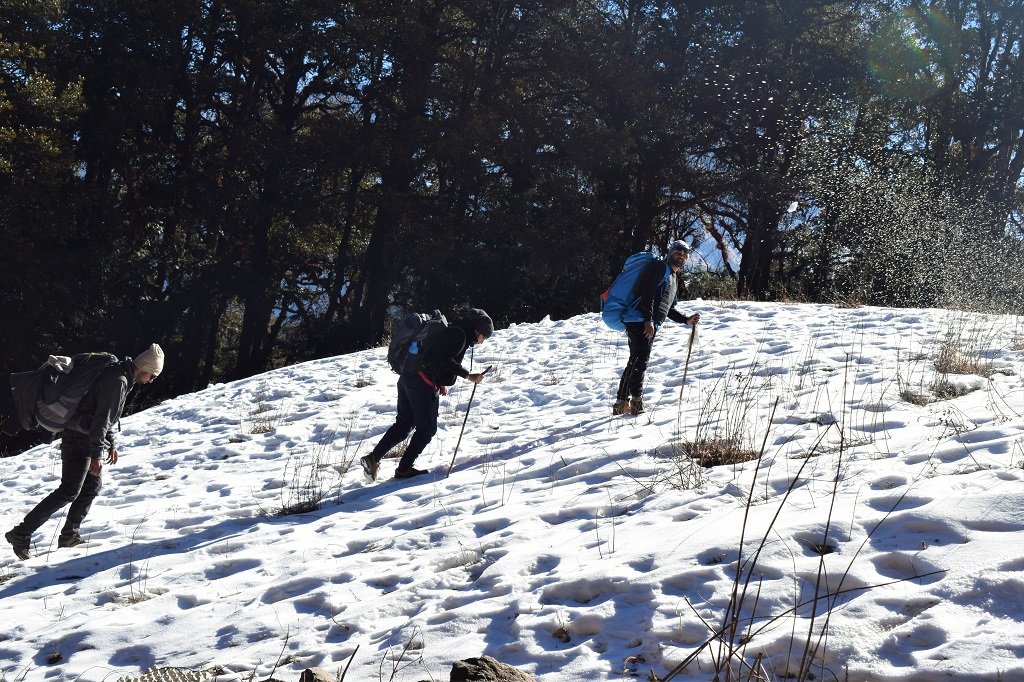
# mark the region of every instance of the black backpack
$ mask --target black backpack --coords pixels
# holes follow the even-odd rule
[[[412,313],[395,327],[388,349],[387,358],[391,369],[398,374],[414,374],[422,369],[425,350],[432,340],[447,328],[447,320],[437,309],[430,314],[422,313]]]
[[[75,414],[80,403],[103,371],[119,362],[117,357],[108,353],[84,353],[69,357],[52,355],[38,370],[10,374],[11,387],[19,426],[26,430],[41,428],[52,433],[61,433]]]

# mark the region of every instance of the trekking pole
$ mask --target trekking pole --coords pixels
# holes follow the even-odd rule
[[[697,327],[696,321],[692,326],[688,345],[688,349],[684,368],[684,372],[680,388],[679,401],[681,403],[686,379],[690,360],[695,339]]]
[[[449,467],[446,474],[445,479],[449,476],[454,467],[457,454],[468,418],[477,386],[476,382],[474,383],[469,400],[467,404],[467,408],[462,425],[455,450]],[[486,374],[494,365],[488,367],[480,374]]]

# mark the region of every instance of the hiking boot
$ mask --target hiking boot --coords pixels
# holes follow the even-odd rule
[[[72,535],[60,535],[58,539],[58,548],[71,548],[82,544],[85,542],[79,534],[76,533]]]
[[[22,560],[26,560],[30,558],[30,537],[22,535],[12,530],[5,533],[5,538],[12,546],[14,552],[17,557]]]
[[[636,415],[642,414],[644,412],[644,408],[643,401],[642,397],[633,397],[630,401],[630,410],[631,414]]]
[[[612,410],[612,414],[617,416],[618,415],[631,414],[631,408],[629,400],[617,400],[613,405]]]
[[[379,468],[379,462],[368,455],[360,458],[360,463],[365,475],[372,481],[376,481]]]
[[[423,470],[412,468],[407,469],[397,469],[394,475],[395,479],[408,479],[417,476],[429,473],[427,470]]]

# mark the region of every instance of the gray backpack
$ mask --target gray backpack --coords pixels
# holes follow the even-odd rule
[[[415,374],[422,369],[425,351],[431,340],[438,334],[447,328],[447,320],[437,309],[432,314],[420,313],[412,313],[395,327],[388,349],[387,359],[393,371],[399,374]]]
[[[62,432],[76,412],[81,401],[89,391],[103,371],[119,362],[117,357],[108,353],[82,353],[71,357],[51,355],[38,370],[11,374],[10,379],[18,423],[22,429],[29,430],[39,428],[54,433]]]

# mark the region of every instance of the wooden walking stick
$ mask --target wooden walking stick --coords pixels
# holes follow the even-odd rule
[[[469,400],[467,404],[467,408],[457,442],[450,465],[447,471],[445,478],[449,477],[454,466],[457,454],[468,418],[474,395],[478,384],[474,383]],[[486,374],[494,365],[488,367],[480,374]]]
[[[697,330],[697,323],[695,322],[692,327],[688,345],[688,349],[684,368],[684,372],[680,388],[679,401],[681,403],[683,394],[683,390],[688,372],[688,368]]]

